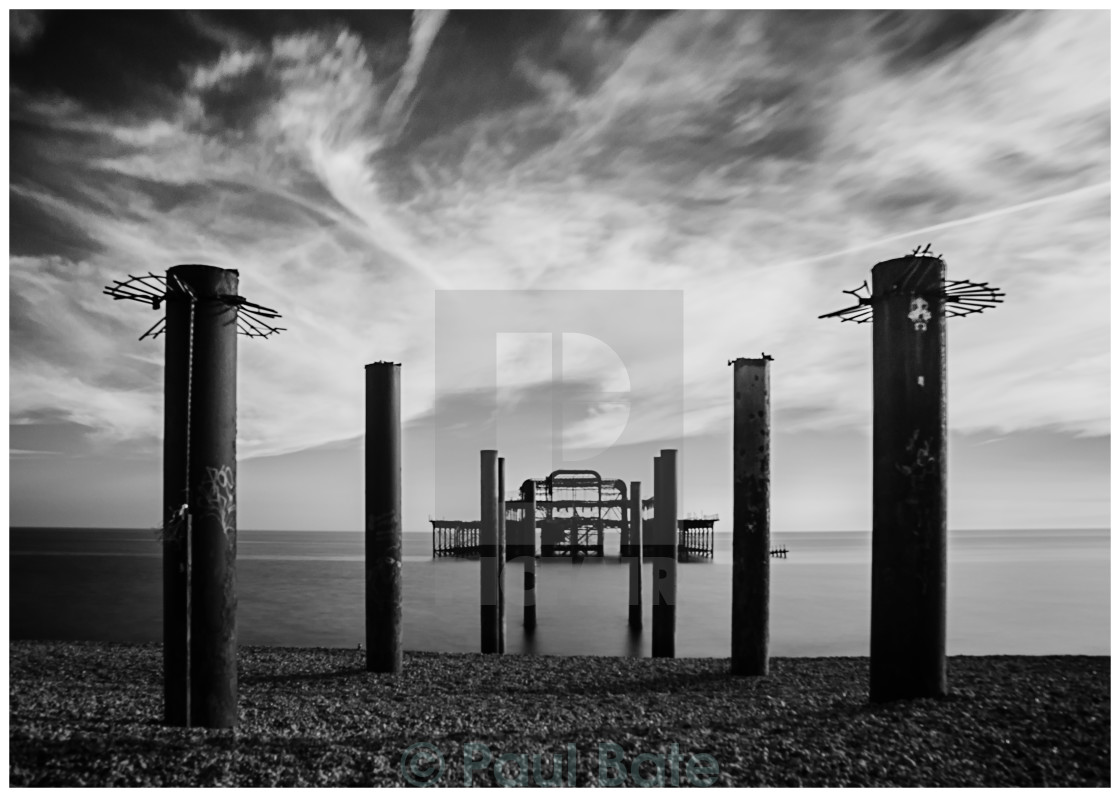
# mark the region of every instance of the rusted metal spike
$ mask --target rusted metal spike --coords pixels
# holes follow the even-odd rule
[[[280,313],[273,309],[245,300],[242,305],[251,309],[259,314],[266,315],[273,317],[279,317]]]
[[[993,294],[993,289],[989,288],[957,288],[943,291],[944,295],[949,296],[987,295]]]
[[[860,309],[858,305],[827,313],[817,317],[820,319],[836,317],[840,317]]]
[[[944,300],[948,303],[963,305],[993,306],[1002,302],[989,298],[960,298],[948,297]]]
[[[250,316],[237,313],[236,315],[238,323],[246,326],[256,331],[262,330],[261,324]]]
[[[273,319],[282,317],[280,313],[273,311],[265,311],[250,307],[243,307],[238,309],[240,309],[244,312],[263,318]]]
[[[860,286],[853,290],[842,290],[842,292],[856,297],[862,300],[869,297],[870,292],[866,280]]]
[[[138,340],[142,341],[150,335],[153,339],[159,335],[163,331],[162,327],[165,323],[167,317],[161,317],[158,321],[149,328],[144,334],[140,336]]]
[[[109,295],[118,295],[127,298],[133,295],[154,296],[163,294],[156,291],[149,286],[133,283],[123,284],[123,283],[113,287],[107,287],[102,291]]]
[[[281,315],[278,311],[250,301],[240,296],[223,296],[219,298],[228,304],[236,306],[239,311],[251,312],[262,317],[270,317],[275,318]]]

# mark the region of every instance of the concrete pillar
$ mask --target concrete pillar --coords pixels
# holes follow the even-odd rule
[[[873,503],[870,695],[872,701],[942,696],[947,693],[945,649],[946,623],[946,374],[944,301],[941,296],[946,264],[937,257],[909,256],[879,263],[872,269],[873,323]]]
[[[236,544],[236,308],[225,298],[238,295],[238,272],[204,265],[182,265],[169,268],[166,327],[164,483],[165,530],[164,557],[165,720],[169,724],[228,729],[237,725]]]
[[[498,535],[497,558],[498,578],[497,597],[498,619],[498,654],[504,654],[506,646],[505,587],[505,572],[507,556],[505,482],[505,458],[499,456],[498,463]]]
[[[760,676],[768,674],[770,541],[770,443],[769,356],[756,359],[740,358],[734,361],[733,438],[733,543],[731,657],[731,673],[738,675]]]
[[[402,545],[400,421],[400,364],[387,362],[366,364],[365,521],[365,609],[367,652],[367,671],[390,673],[400,672],[402,665]]]
[[[631,481],[630,486],[630,511],[628,537],[629,551],[629,611],[628,622],[631,629],[639,630],[643,627],[642,596],[643,535],[641,501],[641,481]]]
[[[675,613],[677,598],[677,489],[676,450],[663,449],[659,457],[655,458],[655,530],[658,540],[657,550],[653,558],[655,572],[654,587],[652,652],[653,657],[675,657]]]
[[[525,537],[524,546],[524,584],[523,625],[526,631],[532,631],[536,626],[536,501],[535,486],[532,480],[527,480],[523,485],[523,500],[527,502],[527,522],[524,528]]]
[[[620,496],[620,540],[619,561],[620,565],[626,561],[630,547],[630,505],[626,483],[622,480],[615,480],[614,485]],[[605,557],[605,547],[603,556]]]
[[[653,459],[653,475],[652,516],[649,522],[643,521],[643,529],[647,542],[644,547],[651,565],[651,642],[652,650],[657,650],[660,627],[657,622],[657,607],[663,587],[665,572],[660,566],[662,555],[662,548],[659,524],[662,518],[659,514],[658,495],[661,491],[661,474],[660,457],[656,455]]]
[[[480,613],[481,653],[498,653],[499,646],[498,627],[498,566],[497,553],[499,530],[498,515],[499,509],[498,486],[498,451],[485,449],[481,453],[481,493],[479,547],[480,569]]]

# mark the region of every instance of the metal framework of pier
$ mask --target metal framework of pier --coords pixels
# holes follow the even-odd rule
[[[598,472],[590,470],[556,470],[547,477],[526,479],[520,489],[521,501],[505,501],[506,522],[512,528],[522,529],[528,508],[535,504],[536,510],[532,542],[535,554],[544,557],[603,557],[605,553],[605,536],[608,531],[618,531],[622,546],[628,543],[630,525],[628,489],[624,480],[603,478]],[[432,520],[432,557],[478,558],[480,521],[440,520]],[[682,562],[712,559],[714,551],[714,523],[719,520],[716,514],[696,518],[678,519],[678,559]],[[644,522],[652,521],[655,496],[641,501]],[[507,553],[511,543],[507,539]]]
[[[714,554],[714,524],[719,518],[714,514],[696,518],[678,519],[678,560],[682,562],[690,561],[695,558],[712,558]]]
[[[435,519],[430,521],[432,525],[432,554],[434,558],[448,556],[466,558],[479,558],[479,543],[480,521],[466,521]]]
[[[609,529],[625,534],[628,529],[627,485],[621,480],[603,479],[598,472],[587,470],[557,470],[544,479],[528,479],[522,485],[522,495],[534,495],[536,502],[536,525],[540,530],[540,553],[542,557],[579,556],[604,556],[604,533]]]

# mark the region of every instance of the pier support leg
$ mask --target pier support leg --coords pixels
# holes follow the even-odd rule
[[[946,466],[945,313],[941,296],[945,265],[938,257],[907,257],[878,263],[872,270],[873,320],[873,502],[870,697],[872,701],[943,696],[947,691],[945,648],[946,622]]]
[[[238,294],[238,272],[204,265],[183,265],[169,269],[166,329],[164,487],[164,618],[165,720],[169,725],[230,728],[237,725],[236,544],[236,308],[225,299]]]
[[[770,544],[770,399],[769,357],[757,359],[740,358],[734,362],[733,495],[733,543],[731,657],[731,672],[736,675],[759,676],[768,674]]]
[[[499,644],[498,635],[498,563],[497,559],[499,502],[498,497],[498,451],[485,449],[481,453],[481,493],[479,545],[480,573],[480,613],[481,653],[497,653]]]
[[[536,602],[536,502],[535,487],[530,480],[523,490],[523,500],[527,502],[524,547],[524,584],[523,625],[526,631],[533,631],[537,625]]]
[[[641,507],[641,481],[631,481],[630,486],[630,505],[628,539],[629,549],[629,610],[628,621],[630,629],[639,630],[643,627],[642,595],[643,533]]]
[[[678,538],[677,529],[676,450],[663,449],[660,456],[655,459],[655,532],[659,541],[653,557],[655,573],[654,586],[652,656],[673,658],[675,654],[675,625],[677,596]]]
[[[504,654],[506,650],[505,582],[505,576],[507,553],[506,525],[507,527],[505,492],[505,457],[499,457],[498,462],[498,536],[497,559],[498,578],[497,593],[498,625],[497,629],[498,637],[498,654]]]
[[[367,652],[367,671],[385,673],[400,672],[402,665],[402,549],[400,429],[400,365],[388,362],[366,364],[365,525],[365,609]]]

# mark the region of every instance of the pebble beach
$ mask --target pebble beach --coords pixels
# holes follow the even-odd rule
[[[738,678],[728,675],[729,660],[407,653],[399,676],[366,673],[362,651],[324,648],[241,647],[239,663],[240,721],[237,730],[181,729],[162,725],[162,657],[160,645],[14,641],[10,643],[9,780],[11,786],[311,786],[468,785],[973,786],[1110,786],[1110,657],[1077,656],[949,657],[949,697],[869,705],[867,658],[775,658],[767,677]]]

